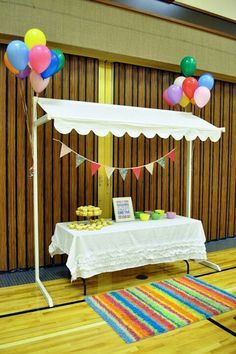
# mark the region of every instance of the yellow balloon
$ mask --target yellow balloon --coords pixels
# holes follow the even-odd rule
[[[183,95],[179,103],[181,107],[186,107],[189,103],[190,101],[188,97],[184,94]]]
[[[36,45],[46,45],[46,37],[44,33],[40,30],[35,28],[28,30],[25,35],[24,40],[25,43],[29,49],[30,49]]]

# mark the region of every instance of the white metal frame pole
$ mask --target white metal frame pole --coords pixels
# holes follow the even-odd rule
[[[191,217],[191,206],[192,188],[192,141],[187,141],[187,168],[186,187],[186,215],[187,217]]]
[[[39,272],[39,246],[38,223],[38,175],[37,152],[37,102],[38,98],[33,96],[33,117],[32,132],[33,154],[33,191],[33,199],[34,221],[34,250],[35,272],[35,280],[48,303],[49,307],[53,307],[53,302],[51,297],[44,286],[40,279]]]
[[[192,158],[193,154],[192,145],[192,141],[187,141],[187,169],[186,198],[186,215],[187,217],[191,217],[192,196]],[[194,260],[197,262],[210,268],[214,269],[221,272],[221,268],[216,264],[207,260]]]

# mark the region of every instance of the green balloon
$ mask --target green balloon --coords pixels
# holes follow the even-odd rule
[[[54,72],[56,73],[60,71],[64,66],[65,62],[65,58],[63,52],[61,50],[57,49],[53,49],[53,50],[56,54],[59,60],[59,65],[56,71]]]
[[[190,56],[187,56],[182,59],[180,64],[181,70],[184,76],[189,77],[193,75],[196,69],[197,64],[195,59],[194,58]]]

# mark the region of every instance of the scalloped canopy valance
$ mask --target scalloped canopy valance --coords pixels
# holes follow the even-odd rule
[[[176,111],[147,108],[109,104],[92,103],[79,101],[65,100],[42,98],[38,98],[38,103],[46,113],[48,119],[53,119],[55,129],[62,134],[70,133],[73,128],[80,134],[85,135],[92,131],[98,136],[105,136],[110,132],[115,136],[120,137],[127,133],[132,137],[135,138],[142,134],[148,138],[152,138],[156,135],[162,138],[167,138],[171,135],[175,140],[179,140],[185,137],[187,141],[194,141],[198,136],[200,140],[204,141],[208,138],[214,142],[218,141],[225,130],[224,128],[219,128],[196,116],[191,113]]]

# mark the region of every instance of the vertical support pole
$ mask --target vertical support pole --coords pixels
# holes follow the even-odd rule
[[[52,299],[45,288],[40,279],[39,272],[39,246],[38,223],[38,175],[37,152],[37,125],[35,124],[37,120],[37,102],[38,98],[33,96],[33,105],[32,110],[33,114],[32,125],[32,132],[33,154],[33,166],[34,170],[33,179],[33,201],[34,223],[34,250],[35,272],[35,280],[44,296],[48,303],[49,307],[53,307],[53,303]]]
[[[100,61],[99,64],[99,103],[113,104],[113,64],[108,62]],[[103,216],[107,218],[112,216],[112,176],[109,180],[103,167],[98,170],[98,203],[99,207],[103,210]],[[113,166],[113,137],[110,132],[107,136],[98,138],[98,161],[102,164],[109,166]]]
[[[33,108],[32,106],[33,117],[32,122],[33,120],[32,131],[33,155],[33,173],[34,171],[33,178],[33,196],[34,218],[34,250],[35,270],[35,281],[40,278],[39,277],[39,250],[38,229],[38,182],[37,161],[37,128],[36,124],[34,124],[37,120],[37,97],[33,97]]]
[[[192,141],[187,141],[187,165],[186,184],[186,215],[187,217],[191,217],[191,206],[192,188]]]

